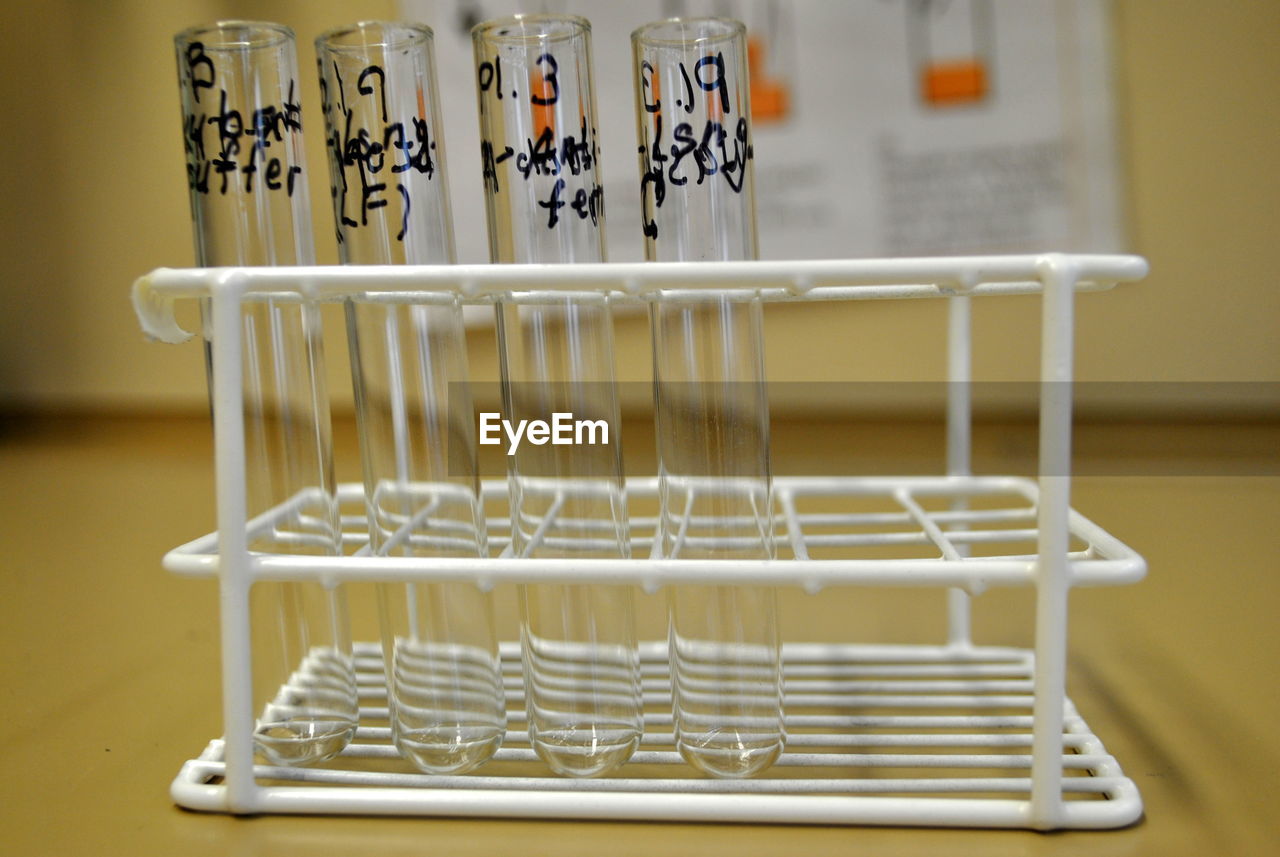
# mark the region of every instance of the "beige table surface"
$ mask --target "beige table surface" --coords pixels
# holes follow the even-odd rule
[[[3,712],[10,725],[0,733],[0,854],[466,855],[761,854],[998,855],[1029,854],[1151,855],[1280,853],[1280,814],[1274,805],[1280,756],[1276,613],[1280,605],[1280,434],[1275,426],[1095,426],[1078,432],[1080,478],[1074,483],[1074,505],[1147,556],[1149,579],[1132,587],[1079,590],[1072,595],[1069,694],[1144,795],[1147,816],[1137,826],[1117,832],[1039,834],[1026,832],[496,820],[232,817],[187,812],[172,805],[166,789],[181,763],[220,731],[215,584],[169,576],[158,565],[165,550],[213,527],[211,435],[204,419],[115,419],[8,420],[0,425],[0,624]],[[927,472],[936,467],[936,425],[850,425],[775,423],[776,472]],[[832,639],[851,627],[877,639],[939,640],[934,594],[928,608],[859,609],[872,600],[847,592],[816,599],[794,593],[785,597],[786,616],[804,614],[806,632]],[[980,597],[975,608],[979,643],[1026,643],[1028,594],[996,592]],[[1027,426],[989,426],[979,433],[979,470],[1006,460],[1025,469],[1033,438]],[[341,478],[356,477],[350,425],[337,430]],[[651,598],[641,625],[660,628],[660,601]],[[633,472],[653,462],[637,453]],[[646,448],[642,427],[632,448]]]

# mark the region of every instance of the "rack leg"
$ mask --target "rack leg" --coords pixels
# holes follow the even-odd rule
[[[1032,763],[1031,824],[1040,829],[1060,828],[1064,819],[1062,792],[1062,765],[1068,607],[1068,517],[1070,497],[1070,446],[1073,361],[1073,311],[1075,271],[1062,256],[1046,256],[1041,262],[1043,284],[1039,448],[1039,527],[1036,594],[1035,660]]]
[[[212,307],[214,340],[213,357],[214,416],[219,562],[223,700],[227,809],[240,814],[257,810],[257,789],[253,769],[253,726],[249,607],[250,574],[246,527],[247,516],[245,446],[242,397],[241,277],[233,273],[226,277],[213,292]]]
[[[952,476],[971,476],[972,413],[971,392],[972,369],[971,364],[971,299],[967,297],[955,297],[948,300],[948,382],[946,427],[947,433],[947,473]],[[948,591],[947,599],[948,619],[948,643],[951,647],[963,649],[971,646],[971,596],[962,589],[954,588]],[[964,500],[957,500],[954,508],[964,508]],[[963,553],[967,546],[962,545],[957,548]]]

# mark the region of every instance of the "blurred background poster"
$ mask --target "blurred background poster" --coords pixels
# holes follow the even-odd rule
[[[0,31],[6,67],[0,86],[11,128],[36,130],[0,139],[8,164],[8,207],[0,207],[5,279],[0,302],[0,411],[200,412],[207,407],[201,347],[162,353],[142,337],[127,297],[127,284],[150,269],[194,264],[172,37],[185,26],[225,16],[286,22],[298,35],[312,219],[320,263],[337,263],[329,185],[312,41],[318,33],[360,19],[422,18],[436,29],[456,230],[462,261],[487,262],[470,26],[516,10],[576,10],[592,20],[612,261],[638,260],[642,253],[629,33],[647,20],[678,14],[739,15],[751,31],[759,221],[764,255],[773,259],[1002,252],[1134,252],[1151,259],[1152,275],[1141,287],[1082,297],[1078,303],[1078,380],[1124,383],[1126,410],[1142,390],[1147,413],[1218,417],[1280,414],[1280,290],[1273,285],[1280,114],[1271,105],[1280,75],[1280,52],[1262,35],[1280,33],[1278,3],[1206,4],[1197,0],[769,0],[597,3],[569,0],[188,0],[168,5],[129,0],[100,4],[60,0],[15,12]],[[945,301],[773,305],[766,316],[771,381],[935,381],[945,376]],[[1035,381],[1040,300],[1028,297],[974,302],[974,377],[993,381]],[[616,332],[619,366],[641,381],[650,363],[650,334],[643,313],[620,313]],[[350,413],[350,379],[340,310],[330,307],[335,342],[327,349],[334,406]],[[498,377],[490,311],[474,309],[470,361],[477,380]],[[803,406],[865,414],[868,399],[813,394]],[[1113,414],[1119,406],[1086,383],[1077,386],[1077,411]],[[89,129],[128,129],[121,141],[90,140]]]
[[[474,67],[468,30],[481,20],[518,11],[573,12],[592,20],[611,260],[641,259],[629,33],[647,20],[680,15],[718,15],[746,21],[750,40],[759,227],[764,258],[811,258],[1057,250],[1110,252],[1124,249],[1111,90],[1108,22],[1104,0],[866,0],[636,0],[618,4],[500,0],[400,0],[403,17],[425,21],[436,30],[442,96],[447,116],[474,115]],[[460,261],[487,262],[476,124],[450,122],[447,136]]]

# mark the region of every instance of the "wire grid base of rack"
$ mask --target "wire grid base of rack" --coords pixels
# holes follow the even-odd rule
[[[642,645],[645,730],[640,749],[614,776],[581,781],[553,776],[528,745],[518,643],[501,645],[509,727],[502,749],[473,775],[445,776],[418,774],[391,744],[381,650],[369,642],[356,649],[362,721],[354,742],[336,760],[311,768],[256,766],[258,812],[335,813],[1002,827],[1028,827],[1035,697],[1034,655],[1024,649],[981,647],[962,641],[947,645],[790,644],[784,647],[787,748],[766,775],[750,780],[705,780],[674,751],[666,644]],[[1029,585],[1034,581],[1037,483],[1015,477],[779,478],[775,486],[779,541],[787,558],[757,564],[612,562],[610,578],[653,588],[706,575],[799,586],[814,593],[827,585],[944,584],[979,592],[989,585]],[[1061,827],[1106,828],[1128,825],[1142,814],[1138,791],[1070,703],[1063,699]],[[1070,523],[1073,584],[1123,584],[1145,573],[1142,557],[1073,511]],[[575,568],[599,566],[601,561],[557,561],[546,566],[509,556],[509,546],[497,536],[494,560],[407,560],[398,571],[408,579],[468,576],[467,562],[481,564],[490,583],[573,578]],[[256,557],[260,578],[289,577],[296,561],[325,564],[324,575],[349,580],[394,578],[385,558],[362,556],[361,515],[346,514],[352,556],[327,558]],[[176,803],[191,808],[225,812],[223,741],[214,740],[200,758],[186,763],[171,788]],[[212,534],[172,552],[165,563],[175,572],[212,573],[218,562]],[[653,539],[654,518],[633,517],[634,551],[642,557]],[[633,506],[654,498],[655,479],[627,482]],[[350,484],[339,493],[347,512],[354,512],[362,494]],[[486,499],[500,503],[506,491],[501,481],[484,484]],[[506,520],[490,519],[491,532],[502,533]]]
[[[502,644],[509,727],[503,747],[476,775],[441,776],[416,773],[390,743],[380,649],[372,643],[357,646],[357,666],[361,692],[361,724],[353,743],[335,760],[311,768],[256,766],[264,812],[533,817],[834,824],[899,824],[980,827],[1027,827],[1031,780],[1033,657],[1026,650],[990,647],[795,645],[785,646],[788,747],[762,777],[744,780],[703,779],[674,751],[665,644],[650,643],[641,648],[647,714],[641,747],[614,776],[584,781],[553,776],[528,745],[517,645]],[[1064,714],[1064,827],[1109,828],[1130,824],[1142,814],[1137,789],[1067,699]],[[191,809],[222,810],[223,742],[215,739],[200,757],[185,764],[171,789],[176,802]]]

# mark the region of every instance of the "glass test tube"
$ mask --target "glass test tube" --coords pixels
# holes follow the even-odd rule
[[[555,435],[525,436],[508,457],[514,552],[521,557],[629,557],[629,535],[623,485],[611,313],[606,297],[598,293],[507,294],[497,308],[505,417],[513,427],[543,420]],[[575,17],[519,16],[483,23],[473,30],[491,258],[495,262],[596,262],[604,260],[604,214],[592,84],[589,23]],[[593,777],[618,767],[635,752],[642,730],[642,700],[631,586],[539,584],[520,588],[522,652],[530,741],[536,752],[558,774]]]
[[[291,265],[314,264],[293,32],[277,24],[231,21],[186,30],[175,37],[197,263],[202,266]],[[247,295],[242,314],[247,501],[250,551],[325,556],[340,552],[340,536],[320,320],[315,304],[293,297]],[[348,744],[357,729],[358,705],[345,593],[341,587],[310,583],[257,583],[251,593],[257,750],[274,764],[305,764],[335,756]],[[258,517],[274,509],[269,526]],[[219,345],[206,339],[206,354]]]
[[[369,291],[349,299],[345,305],[372,550],[378,556],[475,557],[487,555],[486,531],[479,495],[476,439],[461,305],[454,292],[392,294]],[[327,136],[334,214],[341,260],[348,264],[452,264],[455,260],[431,29],[412,24],[364,22],[319,36],[316,50]],[[470,582],[417,582],[378,585],[392,739],[402,755],[428,773],[459,773],[476,767],[494,755],[506,731],[505,705],[491,596]]]
[[[662,557],[757,560],[774,558],[768,410],[764,378],[761,301],[758,292],[672,291],[660,292],[651,304],[660,503],[658,549]],[[724,19],[674,19],[646,25],[632,34],[646,257],[652,261],[750,260],[757,255],[745,27]],[[748,777],[773,764],[784,744],[781,657],[775,591],[768,586],[689,585],[669,588],[669,635],[676,745],[683,757],[702,772],[721,777]]]

